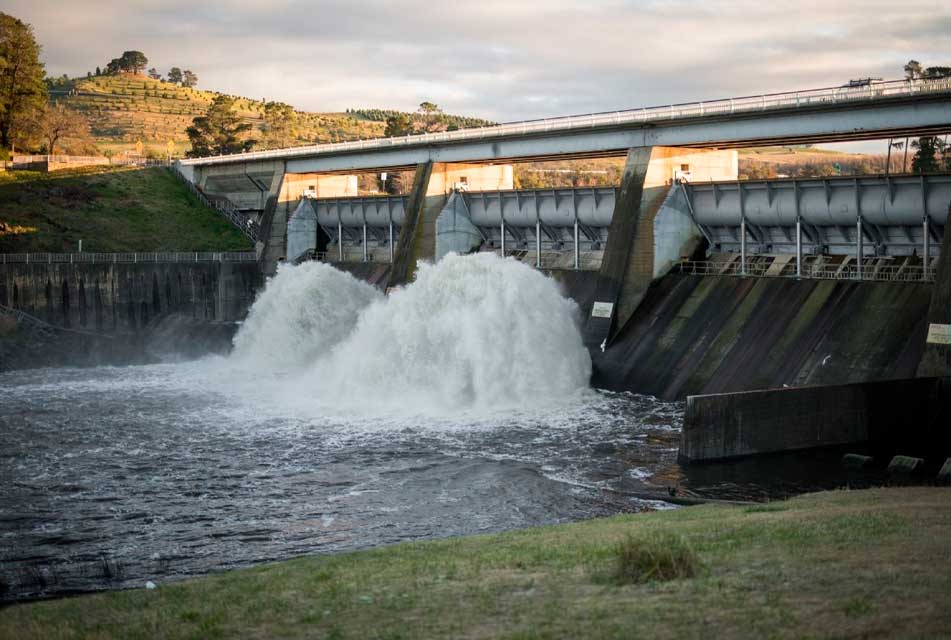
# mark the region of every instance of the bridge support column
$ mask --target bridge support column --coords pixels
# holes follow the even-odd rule
[[[949,207],[945,230],[940,252],[940,258],[936,261],[934,282],[928,317],[928,333],[922,356],[917,372],[918,377],[937,376],[951,376],[951,346],[945,336],[951,327],[951,225],[951,207]]]
[[[419,260],[436,260],[436,219],[447,202],[449,193],[456,187],[477,190],[490,190],[509,189],[513,188],[513,173],[511,165],[486,165],[438,163],[429,162],[417,165],[413,189],[407,202],[404,223],[401,229],[387,286],[397,286],[412,281]]]
[[[685,253],[689,256],[696,248],[701,234],[684,212],[685,226],[695,233],[684,233],[674,230],[675,240],[670,237],[671,227],[659,226],[658,213],[668,199],[674,179],[688,172],[697,180],[736,180],[738,169],[736,151],[724,150],[686,149],[669,147],[637,147],[629,150],[623,172],[596,286],[593,301],[610,305],[611,315],[606,317],[607,305],[598,305],[598,316],[591,315],[587,318],[584,335],[585,345],[596,352],[602,344],[606,347],[613,333],[625,325],[637,309],[655,278],[661,275]],[[575,244],[580,247],[580,227]],[[689,203],[683,202],[684,209],[689,211]],[[662,254],[663,265],[658,263]]]

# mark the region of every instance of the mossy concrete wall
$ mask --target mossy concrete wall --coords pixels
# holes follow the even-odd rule
[[[657,281],[646,294],[640,306],[604,354],[594,351],[594,385],[601,387],[650,394],[667,399],[680,399],[688,395],[811,385],[834,384],[914,377],[922,354],[932,290],[931,284],[889,283],[768,278],[707,277],[672,274]]]
[[[243,318],[251,304],[261,280],[257,263],[199,262],[173,263],[29,264],[21,263],[0,265],[0,305],[18,309],[56,326],[89,331],[133,331],[143,328],[156,317],[173,312],[205,320],[232,321]]]

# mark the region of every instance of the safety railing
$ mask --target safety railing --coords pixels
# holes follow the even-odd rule
[[[16,253],[0,254],[0,264],[24,263],[29,264],[76,263],[124,263],[176,263],[199,262],[253,262],[257,260],[256,252],[153,252],[109,253],[84,252],[82,253]]]
[[[206,206],[213,209],[226,218],[237,228],[253,242],[256,242],[260,234],[259,225],[248,216],[237,209],[231,201],[223,197],[209,198],[173,164],[170,168],[173,174]]]
[[[807,262],[803,264],[801,274],[797,274],[795,261],[790,261],[780,264],[773,261],[748,260],[745,266],[738,260],[730,261],[694,261],[684,260],[679,263],[675,270],[681,274],[709,276],[768,277],[838,280],[853,280],[899,282],[933,282],[935,277],[935,266],[909,265],[887,265],[865,264],[859,266],[853,262],[846,264],[818,264]]]
[[[511,135],[582,129],[690,118],[774,110],[797,109],[891,98],[951,92],[951,77],[931,80],[898,80],[872,83],[861,86],[834,87],[705,101],[508,123],[492,126],[387,138],[379,138],[189,159],[178,161],[185,165],[203,165],[275,158],[282,158],[394,147],[501,137]]]

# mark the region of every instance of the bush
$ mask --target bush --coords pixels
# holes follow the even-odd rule
[[[698,557],[687,541],[681,536],[672,534],[651,533],[638,535],[629,535],[616,547],[617,563],[615,577],[619,582],[639,584],[651,581],[662,581],[693,577],[697,572],[699,565]]]

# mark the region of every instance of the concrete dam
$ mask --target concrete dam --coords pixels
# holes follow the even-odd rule
[[[547,273],[580,308],[582,337],[591,359],[594,386],[679,399],[689,396],[779,389],[790,398],[815,386],[948,376],[951,371],[951,271],[946,260],[951,178],[948,174],[864,176],[740,181],[736,148],[765,142],[834,141],[887,137],[900,130],[920,134],[951,129],[951,86],[944,80],[915,86],[890,82],[862,92],[820,90],[763,96],[756,108],[744,101],[700,103],[685,107],[562,119],[400,139],[300,148],[185,161],[180,168],[202,189],[238,204],[260,220],[259,261],[266,274],[280,262],[326,261],[385,291],[413,281],[422,263],[438,263],[449,254],[493,253]],[[616,187],[514,190],[512,163],[529,160],[607,156],[625,157],[621,182]],[[355,190],[359,171],[413,170],[413,188],[402,196],[359,196]],[[866,422],[867,406],[851,412]]]

